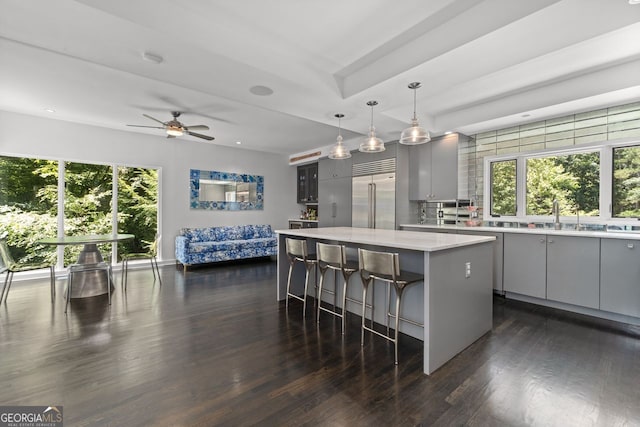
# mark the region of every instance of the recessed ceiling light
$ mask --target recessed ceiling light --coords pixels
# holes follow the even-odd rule
[[[44,111],[50,113],[55,113],[55,110],[50,108],[45,108]]]
[[[160,55],[149,52],[143,52],[142,56],[143,60],[157,64],[159,64],[163,62],[163,57]]]
[[[451,131],[447,131],[443,133],[446,135],[448,135],[454,133]]]
[[[237,146],[238,145],[242,144],[242,142],[240,141],[236,141]]]
[[[521,117],[526,118],[526,117],[530,117],[530,114],[526,113],[524,114],[522,114]]]
[[[640,4],[640,0],[629,0],[628,3],[632,5]]]
[[[274,91],[270,88],[265,86],[257,85],[252,87],[248,90],[253,94],[259,96],[267,96],[272,95]]]

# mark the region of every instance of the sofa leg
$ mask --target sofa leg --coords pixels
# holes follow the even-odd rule
[[[186,275],[187,271],[187,264],[183,264],[183,273],[185,273]]]

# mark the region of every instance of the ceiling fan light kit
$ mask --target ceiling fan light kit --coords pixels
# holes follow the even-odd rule
[[[341,125],[340,127],[341,119],[345,115],[339,113],[334,115],[334,117],[338,118],[339,124],[338,131],[338,135],[336,143],[332,148],[328,156],[330,160],[331,159],[347,159],[351,157],[350,151],[344,146],[343,142],[343,138],[341,135]]]
[[[200,125],[186,126],[177,120],[182,113],[178,111],[171,111],[173,118],[171,121],[164,122],[146,114],[142,114],[145,117],[163,125],[161,126],[131,125],[126,126],[160,129],[164,129],[168,138],[172,138],[186,134],[192,136],[210,141],[214,140],[215,138],[211,136],[193,132],[192,130],[209,130],[209,127],[205,125]]]
[[[414,108],[413,117],[411,121],[411,127],[405,129],[401,134],[399,141],[401,144],[408,145],[419,145],[430,141],[430,136],[429,131],[419,125],[416,112],[416,90],[421,87],[421,82],[413,82],[408,85],[408,88],[414,90]]]
[[[376,137],[375,131],[375,127],[373,125],[373,107],[379,103],[376,101],[368,101],[367,105],[371,107],[371,123],[368,136],[365,140],[360,143],[359,150],[360,152],[373,153],[382,152],[386,150],[384,143],[381,139]]]

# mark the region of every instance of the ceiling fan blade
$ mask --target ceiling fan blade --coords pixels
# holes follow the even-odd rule
[[[149,128],[160,129],[166,129],[163,127],[152,126],[138,125],[133,125],[129,124],[126,126],[135,127]]]
[[[184,126],[185,129],[192,130],[208,130],[210,129],[209,126],[205,125],[196,125],[192,126]]]
[[[143,116],[150,119],[155,121],[164,125],[166,125],[166,123],[159,120],[153,117],[143,113]]]
[[[188,130],[185,132],[190,135],[210,141],[214,140],[215,138],[211,136],[195,133]]]

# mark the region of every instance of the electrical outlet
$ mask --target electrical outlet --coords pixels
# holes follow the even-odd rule
[[[465,265],[465,278],[469,278],[471,274],[471,264],[470,262],[466,262]]]

